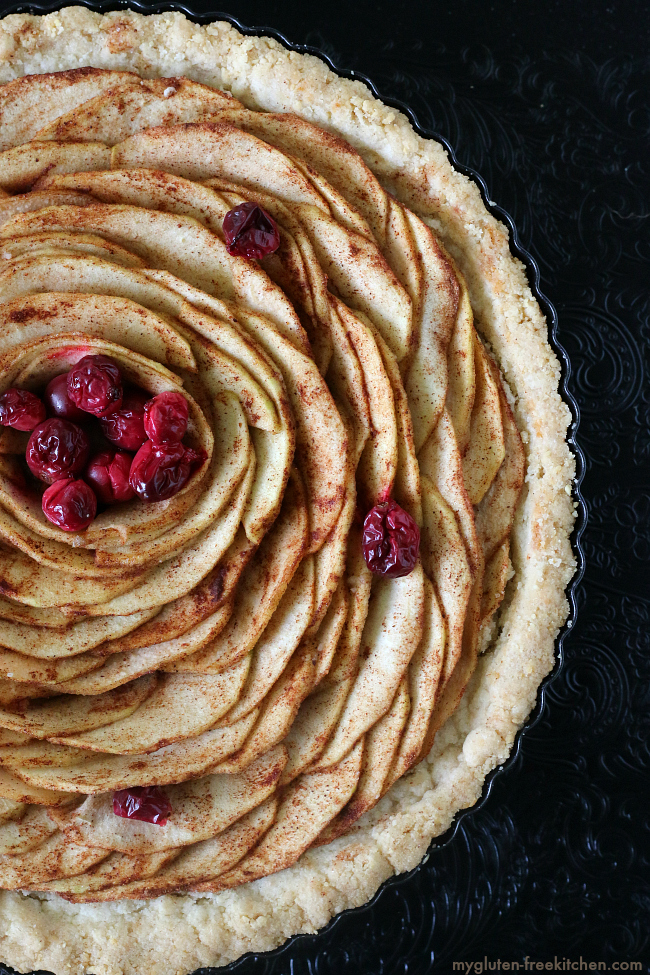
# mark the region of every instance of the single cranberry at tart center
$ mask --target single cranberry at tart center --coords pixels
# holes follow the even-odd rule
[[[72,532],[83,531],[94,520],[97,510],[97,500],[93,491],[85,481],[68,477],[57,480],[45,490],[42,500],[42,510],[48,520],[55,525],[65,531]]]
[[[113,360],[106,356],[98,354],[83,357],[69,372],[67,378],[67,389],[69,397],[76,406],[83,411],[99,417],[105,417],[120,407],[123,395],[121,374],[119,368]]]
[[[145,405],[149,399],[149,395],[143,390],[134,387],[125,390],[120,407],[105,417],[99,419],[100,426],[105,437],[113,444],[123,450],[135,452],[147,441],[147,433],[145,429]]]
[[[10,427],[23,432],[29,431],[46,419],[46,410],[44,405],[36,395],[26,389],[10,388],[0,396],[0,425]]]
[[[68,420],[56,417],[44,421],[34,428],[27,445],[26,456],[28,467],[34,476],[50,484],[63,477],[79,473],[87,462],[90,448],[88,438],[82,428]]]

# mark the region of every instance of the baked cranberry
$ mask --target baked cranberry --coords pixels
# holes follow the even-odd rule
[[[172,807],[169,798],[161,788],[156,786],[137,787],[116,791],[113,795],[113,813],[118,816],[164,826],[172,812]]]
[[[45,490],[42,497],[42,510],[48,520],[58,527],[65,531],[75,532],[82,531],[94,520],[97,510],[97,499],[92,489],[82,480],[78,480],[68,477],[56,481]]]
[[[69,397],[67,389],[67,375],[69,374],[65,373],[53,378],[48,384],[45,391],[44,398],[46,405],[52,413],[59,417],[69,420],[76,421],[87,419],[87,414],[76,406]]]
[[[276,251],[281,243],[277,224],[270,214],[253,202],[246,202],[228,211],[223,220],[223,228],[228,252],[232,255],[241,256],[254,259],[259,259]]]
[[[362,542],[364,558],[371,571],[386,577],[395,578],[409,574],[416,565],[419,550],[420,532],[415,520],[391,498],[374,506],[367,515],[364,522]]]
[[[133,459],[129,480],[132,488],[141,500],[147,502],[156,502],[170,498],[179,492],[188,480],[191,472],[192,458],[187,456],[186,448],[181,444],[157,445],[148,440],[139,450]]]
[[[84,476],[85,480],[90,484],[99,501],[108,504],[128,501],[134,497],[134,492],[129,482],[129,477],[132,460],[131,455],[124,452],[111,450],[101,452],[93,457],[87,467]]]
[[[189,410],[187,401],[183,395],[177,392],[168,391],[157,395],[146,403],[144,409],[144,428],[149,439],[156,445],[180,443],[187,430]]]
[[[144,415],[145,405],[149,399],[148,394],[142,390],[135,388],[124,391],[121,407],[106,417],[100,419],[100,425],[103,433],[107,440],[124,450],[136,452],[148,438],[145,430]]]
[[[107,356],[97,354],[83,357],[69,372],[67,378],[67,389],[69,397],[78,408],[99,417],[105,417],[119,408],[122,401],[122,383],[120,370],[116,363]]]
[[[202,466],[208,456],[206,452],[202,447],[197,450],[193,448],[187,447],[185,449],[185,460],[190,464],[190,473],[192,473]]]
[[[85,466],[89,455],[89,441],[84,431],[78,426],[70,421],[56,417],[41,422],[33,431],[28,441],[26,452],[26,458],[30,471],[38,478],[50,484],[64,477],[76,474]]]
[[[10,388],[0,396],[0,425],[10,427],[22,431],[29,431],[46,419],[46,410],[44,405],[36,395],[24,389]]]

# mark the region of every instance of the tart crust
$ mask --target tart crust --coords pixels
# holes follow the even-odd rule
[[[52,72],[84,66],[133,70],[145,77],[180,75],[231,92],[249,108],[292,113],[342,136],[356,148],[386,187],[430,224],[466,278],[476,326],[501,366],[527,454],[527,475],[512,534],[513,576],[492,636],[460,705],[437,735],[430,755],[397,783],[351,832],[327,846],[310,849],[292,868],[219,895],[169,895],[149,900],[73,905],[53,895],[0,891],[0,959],[18,970],[44,969],[57,973],[183,975],[201,966],[226,964],[245,952],[273,949],[294,933],[318,931],[335,913],[365,903],[387,877],[417,866],[433,838],[448,829],[458,811],[477,802],[487,773],[508,757],[516,734],[534,705],[541,680],[553,667],[555,638],[569,611],[565,591],[576,566],[568,539],[575,513],[571,492],[575,461],[564,439],[571,414],[557,392],[561,367],[548,344],[546,321],[528,286],[523,265],[510,254],[507,229],[485,210],[477,185],[452,167],[443,146],[417,135],[404,115],[378,101],[362,83],[341,79],[316,57],[290,52],[273,39],[243,36],[223,21],[200,28],[177,12],[147,16],[126,12],[100,15],[75,6],[46,16],[10,15],[0,22],[0,83],[31,73]]]

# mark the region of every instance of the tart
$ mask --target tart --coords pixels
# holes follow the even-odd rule
[[[575,568],[571,548],[573,459],[564,440],[570,413],[558,395],[559,365],[547,342],[544,318],[508,245],[507,230],[486,211],[476,185],[452,168],[442,146],[417,135],[404,116],[375,99],[363,84],[340,79],[316,58],[287,51],[273,39],[244,37],[225,22],[199,28],[181,15],[97,14],[69,7],[48,16],[12,15],[0,23],[0,371],[1,389],[38,390],[89,354],[109,357],[147,395],[181,394],[187,402],[189,443],[202,463],[172,497],[107,505],[84,531],[64,531],[47,520],[21,472],[21,435],[4,427],[0,441],[0,813],[1,959],[22,970],[182,973],[276,946],[293,933],[316,930],[340,910],[364,903],[387,876],[416,866],[432,840],[479,797],[486,773],[505,759],[554,659],[554,639],[568,611],[564,590]]]

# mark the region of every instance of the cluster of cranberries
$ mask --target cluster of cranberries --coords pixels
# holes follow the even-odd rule
[[[144,502],[164,501],[179,492],[205,456],[181,443],[188,424],[188,405],[184,396],[176,392],[164,392],[153,397],[138,387],[124,388],[119,366],[105,355],[87,355],[69,371],[50,380],[41,399],[28,390],[13,388],[0,395],[0,425],[31,432],[26,451],[26,461],[32,475],[49,485],[42,495],[42,508],[47,519],[62,530],[77,532],[87,528],[96,516],[98,502],[108,505],[137,497]],[[100,432],[108,446],[93,453],[90,446]],[[90,428],[93,416],[98,420],[99,430]]]

